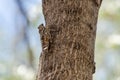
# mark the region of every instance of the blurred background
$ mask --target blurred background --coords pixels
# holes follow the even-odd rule
[[[44,18],[42,12],[41,0],[0,0],[0,80],[35,80],[35,76],[37,71],[39,59],[39,56],[41,51],[41,47],[39,34],[37,29],[39,24],[44,23],[45,23]],[[99,13],[99,17],[97,27],[96,47],[95,50],[95,60],[97,68],[96,67],[96,72],[94,75],[94,80],[120,80],[120,0],[103,0],[103,2]]]

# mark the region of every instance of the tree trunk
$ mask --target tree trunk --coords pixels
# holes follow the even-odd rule
[[[40,24],[39,31],[41,35],[42,45],[42,52],[40,57],[38,73],[37,74],[37,80],[92,80],[92,76],[95,71],[94,53],[94,49],[96,33],[96,25],[97,21],[98,13],[102,0],[44,0],[42,1],[43,7],[43,13],[45,17],[46,24],[45,28],[42,24],[41,26]]]

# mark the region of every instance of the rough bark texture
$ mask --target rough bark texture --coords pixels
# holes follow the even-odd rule
[[[40,35],[41,33],[42,47],[43,47],[42,52],[40,57],[39,66],[37,77],[37,80],[92,80],[92,75],[95,71],[94,53],[94,49],[96,32],[96,26],[99,8],[102,0],[44,0],[42,1],[43,5],[43,13],[45,17],[46,24],[45,28],[43,25],[40,25],[39,29]]]

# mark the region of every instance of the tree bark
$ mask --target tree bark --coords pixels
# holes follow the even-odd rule
[[[39,27],[39,31],[41,35],[42,45],[42,52],[40,57],[38,73],[37,74],[37,80],[92,80],[92,76],[95,71],[94,53],[94,49],[96,33],[96,27],[98,15],[98,13],[102,0],[42,0],[43,8],[43,13],[45,18],[46,24],[45,28],[43,25],[40,25]]]

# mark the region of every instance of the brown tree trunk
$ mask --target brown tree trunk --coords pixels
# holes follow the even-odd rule
[[[41,35],[42,45],[42,52],[40,57],[39,66],[37,77],[37,80],[92,80],[92,76],[95,71],[94,53],[94,49],[96,33],[96,26],[99,8],[102,0],[44,0],[42,1],[43,5],[43,13],[45,17],[46,24],[45,28],[42,24],[41,26],[40,24],[39,31]]]

